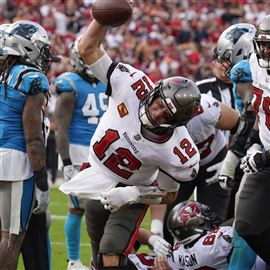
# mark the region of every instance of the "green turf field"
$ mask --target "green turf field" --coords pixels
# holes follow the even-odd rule
[[[51,188],[51,195],[50,212],[52,216],[52,221],[50,229],[50,234],[52,254],[52,270],[65,270],[67,267],[67,258],[65,244],[64,226],[65,222],[65,218],[67,211],[67,199],[65,195],[56,188]],[[90,257],[91,256],[89,240],[86,230],[85,225],[84,219],[81,230],[81,259],[84,265],[89,265]],[[148,213],[143,222],[142,227],[149,228],[150,222],[150,218]],[[18,270],[24,270],[23,264],[20,258]],[[140,251],[148,252],[149,251],[147,247],[143,247]]]

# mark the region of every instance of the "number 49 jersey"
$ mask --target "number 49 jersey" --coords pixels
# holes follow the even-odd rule
[[[89,162],[91,167],[79,173],[70,181],[62,185],[60,189],[67,194],[71,194],[92,199],[100,199],[100,193],[108,191],[120,182],[129,185],[144,186],[151,185],[157,178],[158,186],[162,189],[168,191],[177,191],[178,185],[175,181],[179,182],[193,179],[197,174],[199,163],[199,153],[185,126],[175,128],[173,134],[164,141],[146,139],[141,132],[142,127],[139,118],[139,104],[146,94],[153,89],[154,85],[145,74],[129,65],[121,63],[116,64],[112,63],[108,70],[107,78],[108,82],[106,94],[110,96],[108,109],[104,114],[91,140],[89,158]]]
[[[74,72],[67,72],[62,74],[56,78],[55,83],[56,93],[59,95],[64,92],[68,93],[72,93],[76,98],[76,103],[74,108],[71,122],[68,133],[69,138],[69,142],[72,144],[82,145],[88,147],[92,136],[94,133],[98,123],[104,112],[107,108],[108,99],[105,94],[106,86],[102,83],[97,80],[94,84],[89,82],[83,78],[78,74]]]
[[[184,270],[207,269],[214,269],[223,270],[228,269],[228,258],[230,254],[233,247],[232,242],[234,230],[231,226],[223,226],[215,229],[199,239],[191,248],[184,248],[181,244],[176,243],[173,253],[173,257],[169,259],[170,266],[175,270]]]

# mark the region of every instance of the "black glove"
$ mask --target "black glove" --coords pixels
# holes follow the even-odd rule
[[[47,171],[45,167],[43,167],[43,168],[37,171],[32,172],[34,173],[34,178],[37,188],[38,188],[42,191],[47,191],[48,189],[48,182],[47,177],[48,179]]]

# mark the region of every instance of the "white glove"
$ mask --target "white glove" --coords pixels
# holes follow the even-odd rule
[[[49,195],[49,190],[45,191],[41,191],[40,189],[36,187],[36,196],[37,206],[34,208],[33,213],[36,214],[40,214],[46,212],[47,208],[48,210],[49,203],[50,193]]]
[[[114,188],[107,192],[102,193],[100,194],[101,198],[100,202],[103,204],[105,209],[114,212],[124,205],[130,203],[134,202],[133,203],[137,201],[139,196],[138,188],[135,186],[129,186],[125,187],[118,187]]]
[[[212,177],[208,178],[205,179],[207,185],[210,185],[215,183],[219,181],[218,178],[223,162],[223,161],[220,162],[215,164],[211,166],[206,169],[207,172],[214,172],[215,170],[215,174]]]
[[[229,150],[224,160],[223,161],[220,171],[218,179],[219,179],[219,183],[222,189],[229,190],[232,188],[234,179],[235,170],[239,162],[239,158],[231,151]]]
[[[76,168],[72,165],[67,165],[66,167],[65,165],[63,170],[64,178],[65,182],[67,182],[73,178],[76,174],[78,174],[79,171],[75,169]]]
[[[163,222],[161,220],[157,219],[152,219],[151,224],[151,230],[150,228],[151,232],[152,232],[156,235],[161,236],[159,237],[163,238]]]
[[[163,256],[170,256],[172,253],[172,248],[170,244],[165,240],[157,235],[151,235],[148,240],[149,245],[153,247],[153,251],[158,255]]]
[[[247,155],[251,155],[253,154],[261,151],[261,145],[260,145],[256,143],[252,144],[247,150]]]
[[[240,167],[247,175],[255,174],[263,169],[262,158],[262,152],[254,152],[256,153],[246,155],[246,156],[241,159],[241,163]]]

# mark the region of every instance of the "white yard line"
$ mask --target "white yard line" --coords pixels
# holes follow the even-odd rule
[[[51,245],[65,246],[67,244],[64,242],[60,242],[50,241]],[[80,246],[83,247],[90,247],[90,243],[80,243]]]

